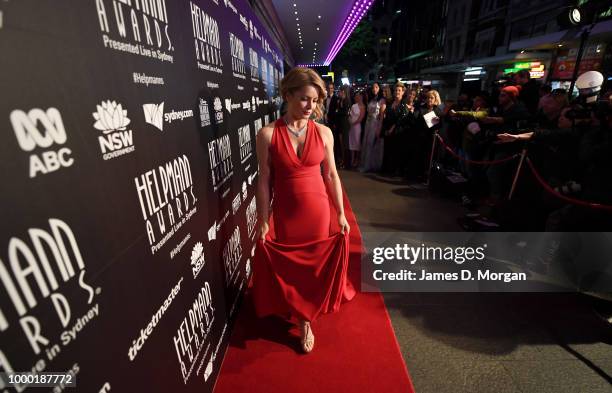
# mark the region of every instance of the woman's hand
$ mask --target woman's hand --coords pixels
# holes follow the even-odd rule
[[[504,122],[503,118],[501,117],[494,117],[488,116],[481,119],[481,121],[482,123],[487,124],[503,124]]]
[[[530,140],[533,135],[533,132],[526,132],[528,133],[515,134],[517,135],[506,133],[498,134],[497,136],[498,140],[494,143],[505,143],[524,140]]]
[[[257,233],[257,237],[262,240],[263,243],[265,243],[265,238],[267,234],[269,231],[269,225],[267,222],[263,222],[259,225]]]
[[[339,214],[338,217],[338,223],[341,229],[341,233],[344,234],[345,234],[346,231],[347,235],[350,231],[350,227],[348,223],[344,214]]]

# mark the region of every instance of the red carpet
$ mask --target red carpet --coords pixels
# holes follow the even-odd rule
[[[298,327],[278,317],[256,318],[251,300],[247,292],[236,322],[214,391],[218,393],[262,392],[273,393],[332,392],[336,393],[353,392],[357,393],[364,392],[406,393],[415,392],[400,352],[381,293],[358,293],[349,303],[344,303],[339,313],[322,315],[312,326],[315,337],[315,347],[311,354],[301,354]],[[350,248],[349,277],[358,290],[360,286],[360,260],[362,241],[359,229],[345,192],[344,201],[346,216],[350,226]]]

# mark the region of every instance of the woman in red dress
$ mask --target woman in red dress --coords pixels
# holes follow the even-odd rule
[[[335,166],[332,131],[327,127],[314,122],[311,117],[322,118],[321,106],[326,95],[324,82],[314,70],[297,67],[288,72],[281,82],[281,94],[287,105],[287,112],[283,117],[261,129],[257,135],[257,153],[259,169],[257,192],[257,205],[259,224],[258,239],[253,266],[253,299],[257,316],[275,314],[297,317],[300,325],[302,350],[307,353],[313,350],[314,340],[311,324],[320,314],[338,311],[342,302],[350,300],[356,293],[347,277],[348,259],[348,234],[350,229],[344,213],[341,183]],[[268,232],[271,195],[272,199],[271,213],[273,237]],[[340,232],[332,233],[332,211]]]

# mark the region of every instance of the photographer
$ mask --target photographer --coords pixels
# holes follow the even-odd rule
[[[532,132],[514,135],[506,133],[498,135],[500,142],[508,142],[520,140],[527,140],[557,146],[563,154],[554,159],[542,157],[541,151],[530,149],[532,160],[537,163],[536,167],[549,176],[545,176],[553,186],[558,185],[557,191],[580,200],[608,205],[612,204],[612,183],[609,178],[612,171],[612,139],[610,133],[612,108],[610,92],[606,93],[601,101],[597,101],[597,94],[603,78],[595,72],[587,72],[580,77],[591,81],[581,89],[581,84],[577,83],[581,94],[579,102],[562,110],[558,123],[558,128],[553,130],[539,129]],[[566,204],[549,215],[545,229],[554,231],[569,230],[609,230],[612,226],[612,216],[609,212],[577,204]],[[545,163],[559,162],[557,169],[553,171]],[[573,180],[563,185],[561,180]],[[562,163],[567,163],[564,168]]]
[[[505,86],[499,93],[498,100],[500,108],[496,116],[488,116],[481,119],[481,123],[488,125],[488,134],[494,138],[500,133],[519,134],[518,130],[525,127],[530,117],[530,115],[525,106],[518,98],[520,90],[520,86]],[[496,206],[507,193],[512,181],[512,172],[515,165],[511,161],[491,166],[487,169],[487,176],[490,188],[490,205]],[[499,160],[512,156],[520,151],[520,147],[506,144],[492,144],[490,151],[490,159],[495,160]]]
[[[456,123],[460,125],[461,129],[461,150],[465,158],[469,160],[483,160],[486,151],[487,143],[478,121],[488,117],[489,113],[487,99],[484,92],[474,98],[471,110],[450,110],[449,113],[451,120],[451,124]],[[486,177],[482,166],[472,164],[468,162],[460,162],[462,172],[466,177],[468,181],[465,192],[462,196],[462,204],[468,206],[472,205],[474,200],[486,192]]]

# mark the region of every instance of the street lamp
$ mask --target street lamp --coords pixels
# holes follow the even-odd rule
[[[570,28],[578,26],[585,25],[582,29],[580,37],[580,44],[576,58],[572,80],[569,91],[571,97],[576,81],[585,46],[591,31],[597,22],[599,12],[603,9],[607,2],[603,1],[591,1],[590,3],[584,6],[585,8],[576,7],[576,6],[565,7],[557,17],[557,21],[562,28]],[[562,43],[557,46],[562,48]]]

